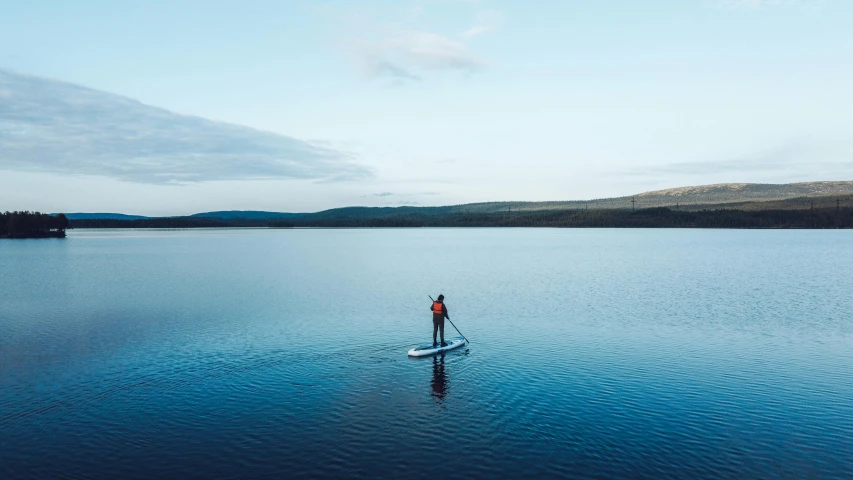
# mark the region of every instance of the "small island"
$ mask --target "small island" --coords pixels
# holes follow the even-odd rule
[[[0,238],[24,239],[25,238],[65,238],[69,222],[66,216],[62,213],[55,215],[27,211],[17,212],[8,212],[0,213]]]

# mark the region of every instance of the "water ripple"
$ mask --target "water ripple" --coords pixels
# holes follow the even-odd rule
[[[577,478],[850,478],[853,443],[853,386],[847,377],[853,366],[852,242],[834,232],[463,230],[407,231],[262,231],[244,235],[198,232],[69,237],[69,242],[4,244],[0,264],[0,362],[0,478],[433,478],[554,477]],[[473,343],[434,358],[409,359],[406,350],[431,338],[431,322],[421,292],[440,289],[446,294],[452,317]],[[437,280],[425,268],[443,272]]]

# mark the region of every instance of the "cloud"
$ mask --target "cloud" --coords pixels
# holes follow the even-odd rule
[[[395,196],[396,197],[409,197],[426,196],[430,196],[439,195],[438,192],[427,191],[425,192],[405,193],[401,194],[389,192],[383,192],[370,194],[361,196],[362,198],[367,197],[378,197],[382,198]],[[406,200],[400,200],[400,202],[417,203],[412,201]]]
[[[231,124],[216,122],[197,117],[180,115],[123,97],[66,83],[0,70],[0,169],[105,176],[132,182],[167,184],[224,180],[269,179],[303,179],[326,182],[347,181],[371,176],[371,171],[357,163],[354,155],[319,142],[311,142]]]
[[[470,74],[484,70],[487,66],[486,62],[475,55],[469,50],[464,40],[451,38],[433,33],[412,31],[393,36],[376,43],[358,40],[348,42],[368,78],[383,78],[390,79],[396,84],[423,80],[427,74],[442,71],[453,71]]]
[[[477,25],[470,28],[461,33],[460,37],[467,40],[483,34],[493,30],[493,27],[485,25]]]
[[[379,55],[375,55],[366,56],[364,59],[369,77],[391,77],[399,82],[410,81],[419,81],[423,78],[411,72],[403,67],[383,58]]]
[[[853,161],[849,161],[843,152],[833,153],[800,145],[789,145],[755,154],[725,160],[702,162],[677,162],[661,165],[633,169],[622,173],[628,176],[637,177],[656,177],[677,175],[692,176],[721,176],[725,175],[740,178],[747,174],[758,175],[769,178],[780,178],[793,179],[825,175],[841,177],[853,174]]]
[[[385,43],[385,50],[393,52],[421,68],[435,70],[455,70],[472,73],[485,68],[486,63],[470,52],[464,41],[452,39],[438,34],[422,32],[412,32],[405,35],[389,39]]]
[[[459,34],[450,35],[433,32],[407,24],[404,26],[398,25],[391,29],[374,27],[362,32],[357,39],[350,39],[346,44],[354,53],[369,78],[382,78],[391,79],[396,84],[423,80],[428,74],[442,71],[462,73],[467,75],[483,71],[488,67],[488,63],[473,52],[470,45],[472,40],[495,30],[502,21],[502,16],[496,12],[481,12],[476,17],[476,23]],[[421,7],[414,16],[416,20],[423,12]]]
[[[723,5],[731,7],[750,7],[754,8],[785,5],[797,5],[818,4],[823,0],[717,0]]]

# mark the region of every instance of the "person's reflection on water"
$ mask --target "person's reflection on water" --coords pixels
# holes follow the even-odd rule
[[[431,383],[432,391],[431,395],[436,399],[438,403],[442,403],[446,395],[448,388],[448,383],[445,372],[445,354],[441,354],[433,357],[433,374]]]

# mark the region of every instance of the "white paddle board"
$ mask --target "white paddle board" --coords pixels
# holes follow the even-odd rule
[[[460,347],[465,344],[465,340],[460,337],[446,340],[447,346],[442,347],[440,343],[435,347],[431,344],[422,345],[409,350],[408,355],[414,357],[427,356],[432,355],[454,349]]]

